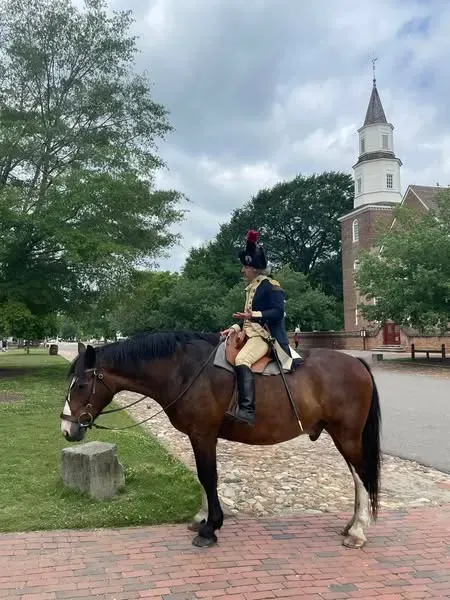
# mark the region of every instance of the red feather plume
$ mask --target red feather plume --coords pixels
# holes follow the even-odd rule
[[[247,234],[246,240],[251,243],[256,243],[259,237],[259,233],[257,231],[253,230],[249,230]]]

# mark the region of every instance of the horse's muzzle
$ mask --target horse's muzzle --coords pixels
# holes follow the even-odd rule
[[[76,431],[77,432],[72,433],[64,432],[64,437],[66,441],[71,442],[79,442],[83,440],[85,435],[85,428],[83,427],[78,427]]]

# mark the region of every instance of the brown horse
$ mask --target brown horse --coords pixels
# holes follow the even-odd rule
[[[207,509],[206,519],[199,512],[191,528],[199,532],[192,542],[198,546],[210,546],[218,540],[214,532],[222,527],[223,515],[217,492],[216,447],[218,438],[254,445],[269,445],[284,442],[306,432],[314,442],[325,429],[349,466],[355,484],[355,500],[354,515],[343,531],[345,547],[360,548],[366,543],[364,528],[377,516],[380,468],[380,408],[377,389],[368,365],[360,359],[329,349],[316,349],[304,354],[305,362],[286,377],[303,429],[301,430],[280,375],[256,375],[256,427],[226,419],[226,412],[234,393],[235,377],[231,372],[213,365],[213,358],[220,341],[219,335],[182,332],[159,332],[139,335],[129,339],[95,348],[79,344],[79,355],[71,365],[71,380],[61,418],[61,429],[68,441],[82,441],[87,427],[98,426],[94,421],[119,391],[127,390],[151,397],[159,403],[175,428],[189,436],[195,456],[198,476],[205,492],[203,508]]]

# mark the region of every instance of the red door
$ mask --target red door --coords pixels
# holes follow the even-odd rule
[[[400,327],[392,322],[384,322],[384,345],[400,345]]]

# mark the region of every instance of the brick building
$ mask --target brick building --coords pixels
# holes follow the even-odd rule
[[[344,324],[346,332],[355,332],[371,326],[358,312],[357,305],[364,301],[355,285],[355,272],[358,267],[358,256],[361,250],[375,249],[374,243],[379,231],[391,227],[393,223],[393,210],[396,205],[402,204],[424,210],[428,210],[434,207],[436,196],[442,188],[410,185],[402,197],[401,190],[400,170],[402,162],[394,153],[394,126],[387,121],[374,78],[372,90],[363,126],[358,130],[359,138],[359,154],[357,162],[353,167],[355,179],[354,209],[339,219],[341,228],[344,310]],[[392,322],[385,322],[383,326],[383,344],[390,346],[400,345],[400,328]]]

